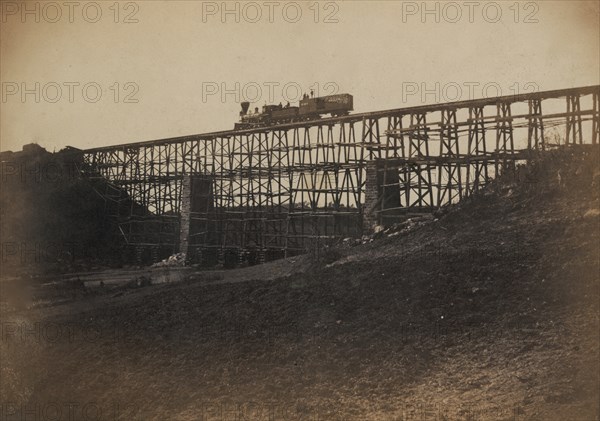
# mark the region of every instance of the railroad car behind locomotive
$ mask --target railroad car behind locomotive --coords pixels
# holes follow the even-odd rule
[[[320,119],[322,115],[329,114],[333,117],[347,115],[353,110],[353,96],[349,94],[338,94],[314,98],[305,94],[299,103],[299,106],[281,105],[267,105],[263,106],[261,111],[256,107],[253,114],[249,109],[250,102],[241,102],[240,122],[235,124],[235,130],[254,128],[292,122],[307,121]]]

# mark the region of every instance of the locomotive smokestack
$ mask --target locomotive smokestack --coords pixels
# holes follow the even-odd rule
[[[246,115],[249,108],[250,104],[249,102],[241,102],[241,106],[242,110],[240,114],[241,115]]]

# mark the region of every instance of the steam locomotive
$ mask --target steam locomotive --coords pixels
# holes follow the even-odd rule
[[[323,114],[329,114],[333,117],[347,115],[353,110],[353,96],[349,94],[339,94],[313,98],[305,94],[299,103],[299,106],[281,105],[264,105],[260,113],[257,106],[252,114],[249,110],[250,102],[241,102],[240,122],[235,124],[235,130],[248,129],[292,122],[307,121],[319,119]]]

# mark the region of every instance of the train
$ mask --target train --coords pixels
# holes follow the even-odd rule
[[[250,102],[241,102],[240,121],[233,126],[235,130],[249,129],[287,123],[316,120],[322,118],[320,117],[329,113],[332,117],[348,115],[353,109],[353,96],[349,94],[338,94],[319,97],[310,97],[305,93],[298,106],[282,105],[264,105],[260,112],[257,106],[253,112],[249,112]]]

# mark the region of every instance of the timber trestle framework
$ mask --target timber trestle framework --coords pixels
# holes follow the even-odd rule
[[[130,245],[153,250],[152,259],[178,251],[186,252],[191,259],[221,259],[228,251],[239,256],[255,253],[254,259],[262,260],[305,252],[318,245],[361,235],[378,224],[386,224],[415,213],[429,212],[467,196],[535,151],[559,142],[567,144],[597,143],[599,138],[600,86],[587,87],[404,108],[245,130],[219,132],[84,150],[83,172],[89,177],[105,180],[103,196],[125,242]]]

